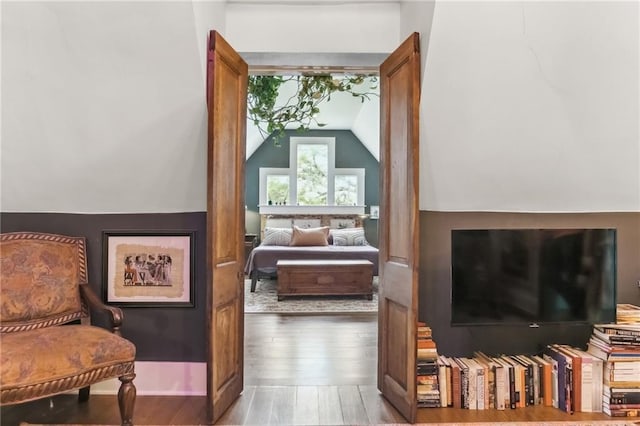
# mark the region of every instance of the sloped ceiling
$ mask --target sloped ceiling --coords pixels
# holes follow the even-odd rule
[[[357,91],[374,93],[369,100],[362,101],[348,93],[338,92],[332,94],[329,101],[325,101],[319,106],[320,112],[317,117],[317,122],[326,125],[321,127],[315,123],[311,125],[311,129],[350,130],[356,135],[375,158],[379,160],[379,92],[377,84],[372,90],[369,82],[365,82]],[[247,118],[247,147],[246,158],[249,158],[264,141],[265,137],[251,120]],[[292,82],[286,82],[281,88],[277,104],[283,103],[294,94],[296,85]],[[287,128],[296,128],[296,125],[292,125]]]
[[[289,44],[293,49],[287,52],[269,52],[258,49],[252,52],[239,52],[249,65],[249,72],[254,75],[275,73],[283,75],[290,75],[296,73],[320,72],[325,73],[354,73],[377,74],[379,66],[390,53],[384,47],[379,51],[351,49],[329,52],[316,49],[309,53],[304,53],[305,49]],[[320,107],[319,121],[326,124],[322,129],[332,129],[351,130],[362,142],[375,158],[379,160],[379,98],[375,98],[363,104],[349,95],[335,95],[327,105]],[[364,12],[374,7],[381,7],[390,12],[386,19],[392,23],[399,19],[399,5],[404,2],[400,0],[227,0],[226,4],[235,6],[236,18],[241,15],[236,7],[247,8],[259,7],[263,9],[267,6],[291,7],[322,6],[341,8],[353,5]],[[265,139],[254,125],[248,121],[247,126],[247,145],[246,154],[248,159]],[[238,34],[230,33],[230,38],[242,38]],[[242,48],[242,42],[237,42],[238,47]],[[352,13],[354,9],[344,9]]]
[[[272,52],[241,52],[241,56],[249,65],[250,73],[254,75],[291,75],[316,73],[341,75],[348,74],[363,74],[376,76],[380,65],[388,55],[388,52],[374,53],[294,53]],[[372,154],[379,161],[379,95],[379,88],[376,84],[375,90],[370,90],[371,83],[367,82],[361,90],[376,92],[369,101],[363,102],[346,93],[336,93],[331,96],[331,100],[320,105],[320,113],[317,121],[324,124],[323,129],[351,130]],[[247,139],[246,158],[250,157],[263,142],[265,138],[254,124],[248,119],[247,124]],[[293,89],[282,86],[280,98],[284,100],[291,95]],[[312,125],[311,129],[319,129],[318,125]]]

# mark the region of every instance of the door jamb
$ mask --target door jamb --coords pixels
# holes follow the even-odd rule
[[[389,53],[349,53],[345,54],[335,53],[314,53],[310,54],[302,53],[262,53],[238,52],[247,63],[249,70],[249,75],[293,75],[314,73],[318,74],[337,73],[379,75],[380,64],[388,57]],[[328,65],[316,65],[321,62]],[[286,64],[302,64],[300,65],[284,65]]]

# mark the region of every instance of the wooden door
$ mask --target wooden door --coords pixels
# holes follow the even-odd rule
[[[394,52],[380,66],[381,114],[380,174],[381,212],[379,221],[380,231],[380,252],[378,388],[382,393],[408,421],[415,422],[417,410],[416,393],[416,334],[418,286],[419,234],[418,188],[419,176],[419,124],[420,70],[419,33],[414,33]]]
[[[207,76],[208,132],[207,202],[207,315],[208,326],[207,359],[207,411],[209,420],[214,423],[236,399],[243,390],[244,306],[244,187],[244,178],[248,68],[245,62],[217,32],[211,31],[208,45]]]

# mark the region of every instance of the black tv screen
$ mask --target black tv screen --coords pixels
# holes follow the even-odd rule
[[[607,323],[616,321],[616,229],[457,229],[451,231],[452,255],[452,291],[451,296],[452,314],[451,325],[523,324],[534,326],[545,323],[579,322],[584,323]]]

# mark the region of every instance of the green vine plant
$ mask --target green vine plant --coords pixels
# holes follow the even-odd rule
[[[329,75],[303,75],[289,76],[267,75],[250,75],[248,85],[248,117],[258,129],[264,139],[273,134],[274,145],[279,146],[287,128],[295,128],[299,131],[308,131],[313,124],[323,128],[327,124],[318,122],[317,117],[320,111],[320,105],[331,100],[331,95],[336,92],[346,92],[363,102],[377,95],[377,76],[357,75],[346,75],[338,77]],[[284,83],[293,82],[298,84],[294,94],[282,103],[278,103],[279,91]],[[366,81],[370,84],[363,85]]]

